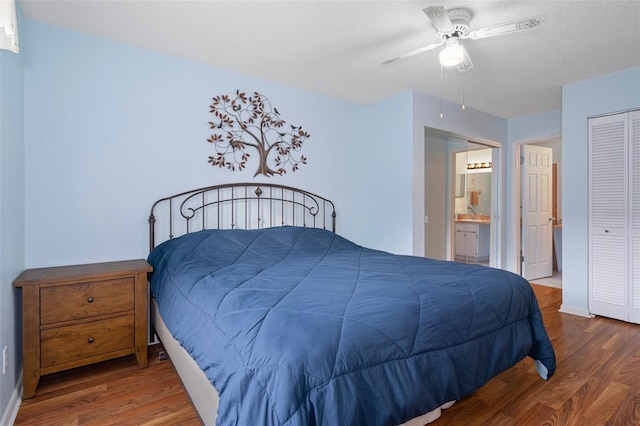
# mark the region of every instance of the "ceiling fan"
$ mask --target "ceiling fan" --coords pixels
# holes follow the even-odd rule
[[[440,63],[444,66],[456,66],[458,71],[462,73],[468,71],[473,68],[473,64],[466,50],[460,41],[464,39],[470,39],[474,40],[533,29],[540,27],[544,22],[544,16],[538,16],[490,26],[470,31],[471,12],[466,8],[456,8],[447,10],[442,6],[429,6],[423,10],[436,29],[440,41],[416,49],[399,56],[384,61],[381,65],[388,65],[433,49],[444,44],[445,48],[439,54]]]

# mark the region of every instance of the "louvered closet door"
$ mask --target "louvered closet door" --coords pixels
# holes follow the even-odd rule
[[[629,240],[627,231],[629,222],[628,146],[627,114],[594,118],[589,120],[590,203],[590,284],[590,313],[628,321],[629,317],[629,287],[628,283],[629,273]]]
[[[631,164],[632,174],[631,194],[632,200],[631,224],[632,232],[631,255],[631,276],[629,288],[630,292],[629,296],[630,306],[629,320],[636,323],[640,323],[640,111],[637,111],[629,113],[630,119],[630,141],[632,165]]]

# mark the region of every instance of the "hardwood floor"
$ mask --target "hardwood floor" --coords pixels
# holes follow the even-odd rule
[[[561,289],[534,285],[547,330],[556,351],[557,373],[548,381],[541,380],[536,372],[533,360],[527,358],[495,378],[473,394],[459,401],[443,413],[434,425],[464,425],[468,424],[513,425],[640,425],[640,326],[601,317],[590,319],[557,312],[561,303]]]
[[[139,369],[134,355],[41,377],[35,397],[23,401],[16,419],[15,425],[53,426],[72,425],[200,425],[199,419],[170,361],[162,361],[158,359],[158,352],[162,349],[160,345],[149,346],[149,360],[147,369]]]
[[[557,312],[561,302],[561,289],[534,285],[548,332],[553,342],[558,362],[557,373],[548,381],[544,381],[537,375],[533,361],[527,358],[495,378],[473,394],[464,398],[443,413],[432,425],[640,425],[640,326],[600,317],[589,319]],[[35,397],[22,403],[15,425],[198,425],[199,421],[169,361],[158,361],[157,349],[151,349],[148,369],[138,369],[135,358],[128,357],[43,377]]]

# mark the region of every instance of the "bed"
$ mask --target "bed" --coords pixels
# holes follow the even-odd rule
[[[438,417],[441,409],[479,388],[492,378],[528,356],[534,359],[541,378],[547,380],[555,373],[555,355],[530,284],[521,277],[500,269],[388,253],[363,247],[336,234],[336,209],[330,200],[296,188],[272,184],[239,183],[202,188],[157,200],[150,214],[150,262],[155,270],[150,276],[153,327],[170,356],[204,424],[317,425],[371,425],[426,424]]]

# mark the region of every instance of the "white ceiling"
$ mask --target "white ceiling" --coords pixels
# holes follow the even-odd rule
[[[561,85],[640,66],[640,0],[612,1],[347,1],[145,0],[20,0],[23,14],[28,18],[291,85],[367,105],[409,89],[414,89],[460,103],[462,99],[462,76],[453,69],[445,69],[441,86],[437,49],[385,67],[379,64],[384,60],[437,41],[436,30],[421,10],[430,5],[443,5],[447,8],[464,7],[472,11],[471,29],[543,14],[546,23],[539,29],[479,40],[463,41],[475,67],[464,75],[464,97],[467,106],[504,118],[512,118],[561,108]]]

